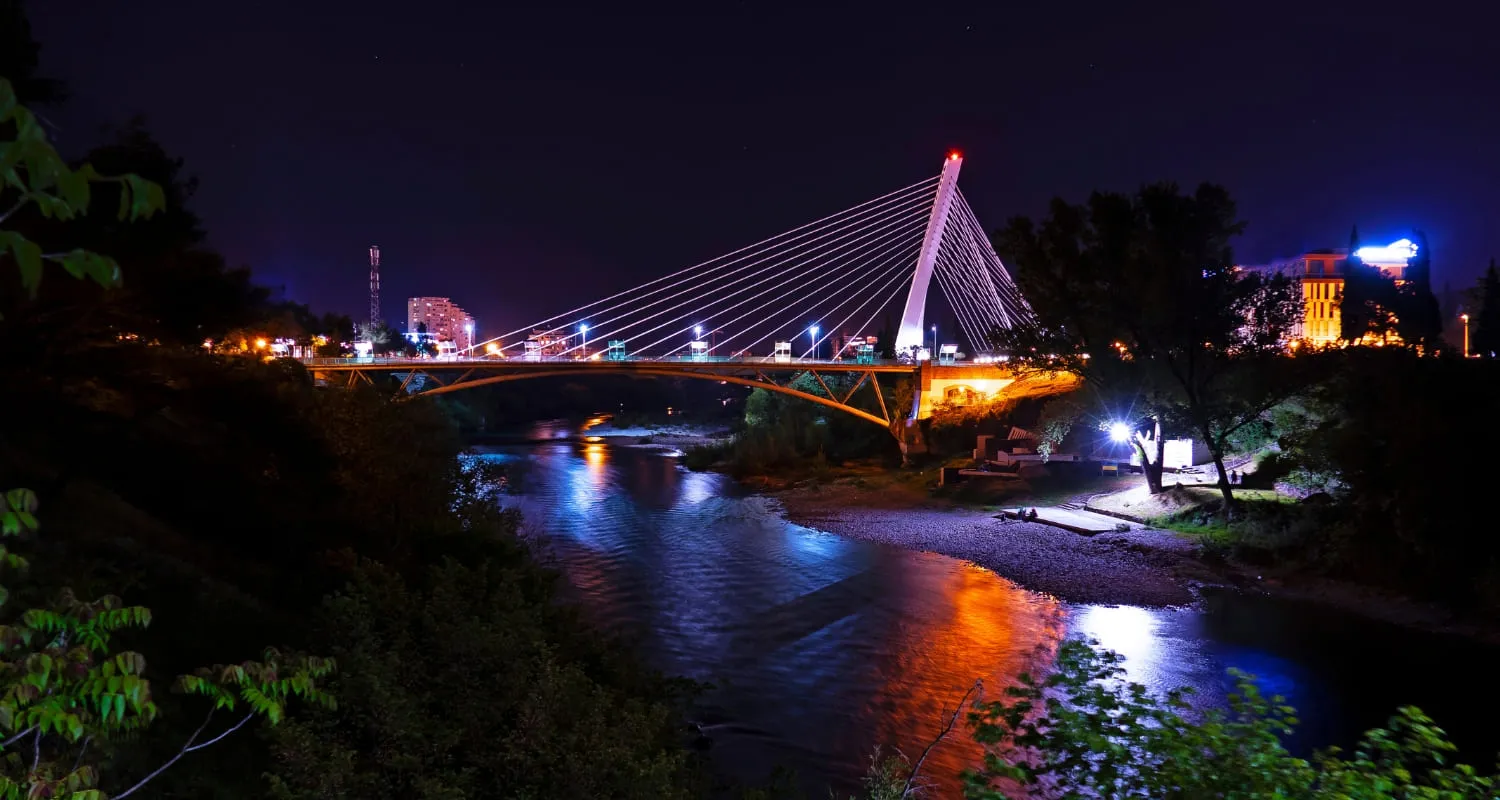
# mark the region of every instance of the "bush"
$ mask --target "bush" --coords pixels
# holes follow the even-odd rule
[[[406,576],[370,561],[359,566],[348,588],[326,601],[319,619],[320,637],[342,661],[336,684],[351,700],[340,707],[280,727],[272,738],[274,796],[284,798],[367,797],[559,797],[686,798],[698,795],[700,778],[681,741],[677,700],[689,686],[639,670],[621,651],[604,642],[554,599],[554,576],[536,566],[516,537],[516,516],[470,505],[462,511],[473,534],[468,552]]]
[[[1279,697],[1263,697],[1251,677],[1233,671],[1238,687],[1227,710],[1215,709],[1197,715],[1188,707],[1186,690],[1174,690],[1157,699],[1142,686],[1124,681],[1120,657],[1075,640],[1060,646],[1055,672],[1042,681],[1025,675],[998,700],[976,704],[968,717],[976,740],[987,747],[982,767],[965,774],[965,796],[971,800],[999,800],[1018,797],[1142,798],[1282,798],[1286,800],[1346,800],[1350,798],[1422,798],[1464,800],[1492,797],[1500,782],[1452,760],[1458,748],[1416,708],[1401,707],[1385,728],[1371,731],[1362,738],[1350,759],[1333,749],[1307,760],[1290,755],[1281,741],[1298,724],[1294,710]]]

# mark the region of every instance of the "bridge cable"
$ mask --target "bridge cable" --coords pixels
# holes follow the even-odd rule
[[[616,325],[615,332],[606,332],[605,336],[617,335],[621,327],[621,321],[662,303],[693,291],[710,292],[726,287],[713,284],[724,282],[725,286],[734,275],[773,258],[805,257],[826,248],[822,241],[843,229],[829,225],[818,231],[806,233],[796,238],[803,239],[818,233],[817,239],[792,246],[790,242],[778,244],[769,248],[772,253],[728,272],[706,280],[707,284],[698,283],[643,306],[639,305],[640,301],[702,276],[684,278],[638,298],[595,312],[600,313],[621,308],[626,308],[622,315],[605,321],[603,325],[590,327],[606,328],[610,325]],[[922,193],[916,193],[913,197],[887,201],[881,206],[896,204],[896,208],[883,211],[881,217],[911,214],[930,204],[930,200]],[[870,217],[880,208],[876,207],[859,212],[840,221],[841,225],[854,230],[837,237],[834,241],[839,241],[871,223]],[[571,323],[545,332],[550,334],[571,327]],[[752,253],[740,257],[737,261],[742,261],[760,253]],[[775,268],[775,264],[753,274]],[[567,349],[567,353],[577,349],[581,345]],[[724,264],[714,269],[721,269],[730,265]],[[785,248],[779,253],[775,252],[778,248]],[[523,342],[508,347],[520,346]],[[800,252],[807,248],[813,248],[805,252]]]
[[[821,273],[812,286],[798,287],[803,294],[823,289],[827,285],[832,285],[835,280],[843,277],[852,269],[856,269],[861,266],[860,262],[850,262],[838,267]],[[786,292],[745,312],[722,324],[732,325],[749,316],[773,305],[785,308],[790,292]],[[779,312],[774,312],[721,340],[726,344],[753,331],[765,328],[771,318]],[[905,233],[914,240],[925,228],[925,220],[917,220]],[[895,250],[899,256],[900,241],[872,260],[879,261],[885,254]],[[772,328],[771,336],[776,333],[776,328]],[[763,291],[755,296],[759,297],[767,292]],[[752,345],[768,337],[763,337]],[[910,248],[911,242],[905,246]]]
[[[904,196],[918,190],[931,186],[934,191],[940,176],[934,176],[789,230],[703,262],[690,266],[640,285],[627,289],[567,311],[547,317],[534,324],[519,328],[488,340],[481,344],[486,344],[537,328],[560,319],[574,318],[602,304],[658,284],[693,272],[746,252],[769,246],[773,243],[797,234],[826,227],[834,220],[886,202],[892,198]],[[742,259],[735,259],[719,265],[724,266]],[[711,267],[704,272],[712,272],[720,267]]]
[[[706,316],[705,311],[768,281],[793,273],[807,272],[825,265],[830,257],[846,258],[872,245],[861,243],[875,236],[877,241],[891,236],[890,230],[899,226],[911,227],[923,221],[915,217],[905,220],[893,219],[882,222],[874,227],[849,231],[809,252],[791,254],[795,258],[806,258],[817,255],[819,260],[801,263],[776,263],[751,273],[747,278],[774,270],[773,274],[721,297],[711,298],[704,307],[702,295],[692,297],[655,314],[625,323],[632,315],[690,292],[695,287],[681,291],[608,322],[602,327],[615,326],[609,335],[613,337],[623,336],[625,332],[671,312],[697,302],[693,308],[649,330],[626,337],[627,342],[671,325],[674,321]],[[712,287],[707,294],[712,294],[730,286]],[[838,244],[844,240],[861,233],[862,229],[862,234],[850,242]],[[694,324],[688,324],[684,330],[691,330]],[[853,248],[853,253],[839,255]],[[921,210],[914,206],[912,211]]]
[[[716,330],[721,325],[732,325],[769,305],[787,302],[787,297],[795,291],[805,293],[818,290],[833,284],[835,278],[842,277],[852,269],[857,269],[864,263],[875,262],[888,263],[890,259],[885,255],[902,248],[902,239],[913,240],[924,230],[925,220],[912,221],[904,230],[896,231],[899,235],[895,242],[886,245],[883,251],[867,258],[847,261],[842,265],[829,269],[826,264],[817,264],[801,271],[818,270],[815,285],[792,287],[778,296],[724,323],[715,323]],[[773,291],[775,287],[771,287],[715,313],[724,314]],[[641,348],[647,350],[673,337],[692,329],[691,325]],[[743,333],[742,331],[725,338],[724,343],[731,341]],[[668,352],[668,356],[688,345],[684,344]],[[905,246],[911,247],[909,240]]]

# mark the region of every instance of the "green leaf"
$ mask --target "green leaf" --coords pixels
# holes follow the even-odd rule
[[[27,292],[29,296],[35,296],[42,275],[42,255],[40,247],[27,239],[21,239],[12,245],[12,254],[17,262],[19,268],[22,286]]]
[[[71,211],[78,213],[86,212],[89,204],[90,193],[89,180],[88,176],[82,171],[68,170],[58,176],[58,193]]]

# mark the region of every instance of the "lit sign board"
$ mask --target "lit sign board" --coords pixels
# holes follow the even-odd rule
[[[1357,250],[1355,254],[1360,260],[1367,264],[1381,266],[1405,266],[1411,258],[1415,257],[1418,247],[1408,239],[1404,238],[1383,247],[1364,247]]]

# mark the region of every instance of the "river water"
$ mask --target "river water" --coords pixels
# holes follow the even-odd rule
[[[1019,588],[1001,576],[950,558],[844,538],[788,523],[769,499],[745,492],[723,475],[686,471],[672,452],[577,441],[565,423],[539,424],[528,445],[486,448],[483,458],[503,462],[514,477],[511,503],[522,509],[528,525],[545,533],[573,597],[596,623],[638,647],[643,658],[662,671],[714,684],[701,701],[700,719],[713,742],[713,764],[727,781],[760,782],[778,765],[794,769],[811,797],[825,797],[828,786],[852,792],[876,747],[897,747],[915,758],[968,688],[980,680],[992,695],[1022,671],[1046,669],[1052,651],[1065,636],[1090,636],[1124,656],[1130,677],[1156,690],[1189,685],[1200,703],[1223,703],[1230,666],[1254,673],[1267,693],[1283,694],[1304,719],[1293,749],[1346,744],[1402,704],[1417,704],[1446,726],[1480,765],[1492,765],[1498,738],[1479,711],[1500,709],[1495,648],[1381,624],[1314,606],[1236,593],[1209,593],[1197,609],[1150,609],[1066,604]],[[958,731],[933,752],[924,771],[937,781],[938,796],[955,796],[959,771],[976,762],[979,750]]]

